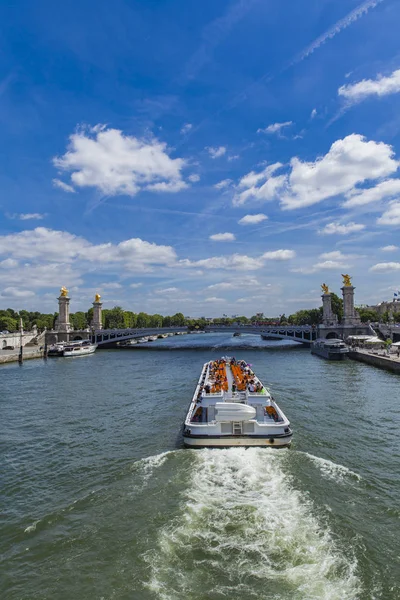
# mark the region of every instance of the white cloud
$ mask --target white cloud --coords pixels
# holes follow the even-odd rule
[[[143,284],[141,283],[133,283],[128,286],[133,289],[138,289],[136,288],[142,287]]]
[[[238,223],[242,225],[250,225],[257,224],[268,219],[267,215],[260,213],[259,214],[247,215],[246,215],[239,220]]]
[[[154,291],[155,294],[160,295],[173,295],[177,293],[183,293],[181,292],[183,291],[176,287],[170,287],[168,288],[158,289]]]
[[[191,174],[190,176],[189,174],[188,180],[193,183],[198,182],[200,180],[200,176],[197,174]]]
[[[16,219],[24,221],[27,220],[40,220],[44,219],[47,215],[46,214],[38,213],[14,213],[12,214],[6,213],[7,218],[12,219]]]
[[[71,135],[67,152],[61,157],[54,157],[53,164],[62,171],[71,172],[71,182],[77,187],[94,187],[104,194],[110,195],[123,194],[134,196],[141,190],[175,192],[185,188],[188,184],[183,181],[181,172],[185,165],[185,160],[181,158],[171,159],[168,154],[166,144],[154,139],[145,140],[123,134],[120,130],[108,129],[104,126],[97,126],[89,130],[81,130]]]
[[[267,261],[281,261],[288,260],[295,257],[295,253],[293,250],[281,249],[279,250],[267,252],[257,257],[250,257],[246,255],[232,254],[234,255],[220,256],[212,257],[195,261],[191,261],[187,259],[181,260],[179,261],[179,265],[183,267],[203,267],[207,269],[219,269],[247,271],[262,269]]]
[[[223,156],[226,152],[226,147],[222,146],[218,147],[206,147],[206,151],[207,150],[212,159],[215,159]]]
[[[345,235],[359,231],[365,229],[365,225],[352,222],[346,224],[342,224],[338,222],[331,222],[324,227],[319,233],[321,234],[328,235],[332,234]]]
[[[382,2],[384,0],[366,0],[351,11],[344,17],[336,22],[333,26],[318,37],[306,48],[301,52],[289,63],[289,67],[293,66],[301,62],[316,51],[321,46],[328,40],[334,37],[343,30],[350,26],[354,22],[364,15],[367,14],[370,9],[372,9]]]
[[[353,103],[361,102],[361,101],[370,96],[376,96],[380,97],[400,92],[400,68],[387,77],[380,75],[375,79],[365,79],[356,83],[344,85],[339,88],[338,95],[343,97]]]
[[[10,258],[9,258],[2,261],[0,261],[0,267],[5,269],[9,269],[14,268],[18,266],[18,261]]]
[[[384,252],[391,252],[396,251],[400,248],[397,246],[393,245],[389,245],[387,246],[381,247],[380,250]]]
[[[241,157],[238,155],[231,155],[227,157],[227,160],[230,162],[238,159]]]
[[[370,271],[375,272],[383,273],[388,272],[399,271],[400,269],[400,262],[386,262],[384,263],[378,263],[373,266],[369,269]]]
[[[233,241],[236,239],[234,234],[226,232],[227,233],[222,233],[214,234],[209,236],[209,239],[213,241]]]
[[[263,260],[269,260],[284,261],[289,260],[295,257],[297,255],[296,254],[293,250],[281,249],[280,250],[272,251],[267,252],[262,255]]]
[[[317,110],[314,108],[311,113],[310,117],[311,119],[315,118],[317,114]]]
[[[217,302],[224,302],[226,301],[222,298],[216,297],[209,297],[204,299],[204,302],[210,303]]]
[[[374,186],[367,189],[354,189],[346,194],[347,199],[343,204],[344,207],[351,208],[368,204],[380,201],[386,198],[392,198],[395,196],[400,195],[400,179],[388,179],[381,182]]]
[[[288,122],[276,123],[272,124],[268,126],[264,129],[260,128],[257,131],[257,133],[275,134],[275,133],[280,134],[282,129],[286,127],[290,126],[294,123],[291,121],[286,121]]]
[[[108,283],[103,283],[98,286],[101,289],[121,289],[122,287],[122,285],[120,283],[116,282],[110,282]]]
[[[221,282],[207,286],[207,289],[212,290],[234,290],[238,289],[238,284],[236,280],[231,282]],[[254,289],[259,288],[261,284],[257,279],[250,277],[241,277],[240,284],[240,289],[248,287]],[[269,284],[264,287],[268,288]]]
[[[191,123],[187,123],[185,124],[184,124],[180,131],[180,133],[184,135],[186,134],[192,129],[193,125]]]
[[[347,261],[351,258],[356,258],[356,255],[346,255],[338,251],[331,251],[319,255],[320,261],[314,264],[310,267],[305,266],[298,268],[292,269],[292,272],[304,274],[310,274],[314,273],[318,271],[327,270],[335,270],[346,269],[350,266]]]
[[[54,187],[57,187],[68,193],[76,193],[76,191],[74,187],[56,178],[52,180]]]
[[[260,201],[266,201],[274,199],[278,192],[285,186],[287,175],[273,177],[274,173],[284,165],[278,162],[268,166],[258,173],[253,171],[244,176],[239,182],[238,188],[244,190],[235,194],[233,200],[233,204],[237,206],[243,205],[250,199],[254,199]]]
[[[400,226],[400,201],[393,201],[389,203],[389,208],[382,214],[380,218],[377,219],[377,223],[381,225]]]
[[[389,175],[398,169],[399,162],[393,159],[394,153],[392,147],[382,142],[366,141],[362,135],[352,134],[333,143],[328,153],[314,162],[303,162],[296,158],[291,159],[291,172],[288,177],[286,194],[282,197],[282,207],[288,209],[293,209],[309,206],[352,190],[355,185]]]
[[[35,296],[35,292],[28,290],[24,290],[13,287],[8,287],[1,291],[1,293],[2,297],[9,298],[13,298],[17,299],[24,298],[29,298]]]
[[[133,270],[148,270],[153,265],[171,265],[176,263],[176,253],[172,247],[159,245],[136,238],[129,239],[116,244],[107,243],[101,244],[93,244],[83,238],[74,235],[67,232],[53,230],[42,227],[0,237],[0,256],[5,254],[14,259],[25,259],[31,261],[39,260],[48,262],[69,263],[78,260],[84,262],[102,264],[123,263],[126,269]]]
[[[238,188],[243,190],[235,195],[233,205],[242,205],[250,199],[261,201],[271,200],[279,197],[283,209],[295,209],[309,206],[345,193],[349,197],[358,193],[357,185],[384,177],[396,172],[399,166],[399,161],[395,160],[393,148],[383,142],[367,141],[362,135],[352,134],[343,139],[335,141],[326,155],[318,158],[313,162],[303,162],[297,157],[292,158],[290,162],[290,171],[283,175],[272,177],[273,173],[283,166],[279,163],[268,167],[259,173],[251,172],[240,180]]]
[[[232,180],[230,179],[224,179],[213,186],[217,189],[224,189],[228,187],[232,184]]]

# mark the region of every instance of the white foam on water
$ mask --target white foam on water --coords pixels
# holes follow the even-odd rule
[[[40,518],[39,520],[33,522],[33,524],[25,528],[24,533],[31,533],[35,531],[38,523],[40,522]]]
[[[347,467],[333,462],[327,459],[325,459],[306,453],[301,453],[308,457],[320,470],[322,475],[327,478],[335,481],[341,483],[350,478],[359,481],[362,479],[360,475],[351,470]]]
[[[140,487],[144,487],[149,481],[154,474],[156,470],[160,468],[168,459],[169,456],[173,455],[176,451],[167,451],[162,453],[144,458],[136,462],[132,466],[132,470],[141,475],[142,481]]]
[[[171,522],[160,531],[157,548],[144,556],[149,566],[148,588],[163,600],[178,600],[190,598],[212,598],[280,600],[358,600],[360,588],[355,559],[348,559],[333,541],[329,531],[319,523],[311,502],[292,486],[291,478],[284,471],[285,453],[264,449],[236,449],[193,451],[193,467],[190,484],[183,494],[182,510],[179,518]]]

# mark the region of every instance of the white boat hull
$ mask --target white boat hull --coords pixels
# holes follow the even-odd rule
[[[96,351],[97,345],[90,345],[92,346],[83,347],[79,347],[72,350],[64,350],[63,355],[65,357],[75,357],[87,355],[92,354]]]
[[[281,448],[290,446],[292,434],[284,437],[274,438],[261,437],[257,438],[253,436],[227,436],[217,437],[207,436],[204,438],[197,438],[183,435],[184,446],[192,448],[213,447],[216,447],[224,448],[233,446],[252,447],[277,447]]]

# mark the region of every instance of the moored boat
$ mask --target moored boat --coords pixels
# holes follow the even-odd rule
[[[64,342],[59,342],[61,343],[56,343],[51,345],[48,349],[47,354],[48,357],[62,357],[65,344]]]
[[[92,344],[89,340],[85,340],[78,344],[65,345],[63,351],[63,357],[73,357],[82,356],[94,353],[97,348],[97,344]]]
[[[190,447],[266,446],[283,447],[290,445],[292,434],[289,421],[268,390],[245,362],[225,357],[218,360],[205,363],[199,379],[185,419],[183,430],[183,438],[185,446]]]
[[[329,360],[342,360],[346,357],[349,352],[348,346],[340,339],[333,338],[331,339],[319,339],[312,343],[311,349],[311,353],[322,357]]]

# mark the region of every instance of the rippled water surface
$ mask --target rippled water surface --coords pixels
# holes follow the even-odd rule
[[[258,337],[205,334],[171,338],[131,350],[107,350],[81,358],[40,360],[0,367],[1,500],[0,549],[0,598],[6,600],[157,600],[251,600],[400,600],[400,429],[399,377],[352,361],[337,363],[321,360],[302,347],[273,342],[261,342]],[[271,390],[293,425],[294,436],[291,450],[256,449],[184,450],[180,439],[181,425],[203,363],[226,353],[247,360]]]

